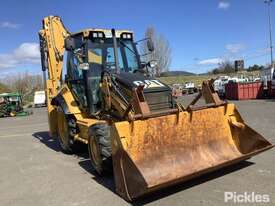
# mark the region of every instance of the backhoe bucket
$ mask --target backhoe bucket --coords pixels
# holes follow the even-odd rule
[[[202,109],[188,112],[186,111],[175,114],[130,122],[119,122],[114,124],[111,131],[114,138],[112,143],[113,161],[115,181],[117,193],[127,200],[131,200],[143,195],[179,182],[182,182],[203,174],[241,161],[273,147],[271,143],[244,123],[234,104],[225,104],[221,106]]]

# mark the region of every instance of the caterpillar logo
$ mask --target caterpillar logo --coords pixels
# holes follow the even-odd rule
[[[144,88],[155,88],[160,87],[164,87],[166,86],[159,81],[157,80],[144,80],[142,81],[134,81],[133,83],[138,86],[143,85],[145,85]]]

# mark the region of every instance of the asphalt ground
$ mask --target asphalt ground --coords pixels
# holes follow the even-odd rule
[[[117,195],[114,188],[114,182],[112,177],[98,177],[90,164],[87,151],[78,154],[70,155],[66,155],[61,152],[56,140],[52,139],[48,136],[48,132],[47,113],[45,108],[33,109],[34,114],[30,116],[24,117],[4,118],[0,119],[0,205],[7,206],[12,205],[41,206],[45,205],[68,206],[89,205],[93,206],[98,205],[108,205],[112,206],[119,205],[166,205],[175,206],[190,205],[194,206],[199,205],[275,205],[275,148],[243,162],[200,177],[188,182],[177,185],[160,191],[149,196],[138,200],[132,203],[127,202]],[[275,100],[254,100],[252,101],[243,101],[235,102],[246,122],[275,145]],[[270,203],[236,203],[232,202],[226,203],[224,199],[225,192],[236,192],[236,194],[242,194],[246,192],[269,196]]]

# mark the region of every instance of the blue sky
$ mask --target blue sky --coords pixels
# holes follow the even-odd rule
[[[0,13],[0,75],[5,75],[9,73],[29,71],[35,73],[39,73],[40,69],[37,32],[41,27],[41,20],[48,15],[57,15],[61,16],[66,27],[71,31],[76,31],[87,27],[129,29],[135,31],[135,40],[142,39],[146,27],[154,26],[157,32],[165,36],[169,42],[172,49],[172,59],[171,70],[182,69],[199,73],[207,71],[214,67],[223,59],[233,59],[244,58],[247,66],[255,63],[264,64],[269,63],[268,48],[268,38],[267,7],[262,0],[199,0],[195,1],[185,0],[156,1],[150,0],[140,0],[136,1],[124,0],[117,1],[111,0],[106,1],[94,0],[71,1],[59,0],[54,1],[44,0],[9,0],[1,2]],[[272,8],[273,26],[275,22],[275,3]]]

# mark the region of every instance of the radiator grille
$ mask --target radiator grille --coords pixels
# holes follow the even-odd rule
[[[156,111],[168,109],[172,108],[173,106],[171,93],[168,91],[164,91],[160,92],[155,92],[145,93],[145,98],[149,106],[151,111]]]

